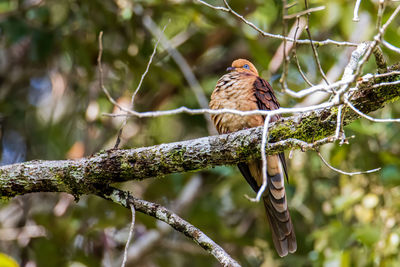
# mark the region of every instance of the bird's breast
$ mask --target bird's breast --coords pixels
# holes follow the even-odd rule
[[[256,101],[253,84],[255,79],[251,76],[243,75],[234,72],[225,75],[218,81],[215,89],[211,97],[210,106],[211,109],[231,109],[243,111],[257,110],[258,108]],[[227,113],[225,114],[212,115],[212,119],[219,133],[225,133],[232,132],[261,125],[263,125],[263,120],[262,116],[243,116]]]

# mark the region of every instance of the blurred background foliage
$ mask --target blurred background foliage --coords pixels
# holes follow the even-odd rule
[[[123,119],[106,117],[103,113],[119,112],[108,100],[99,88],[96,61],[98,53],[98,33],[104,31],[103,63],[106,86],[120,104],[127,105],[145,69],[156,39],[143,23],[144,16],[149,16],[160,29],[170,21],[165,32],[170,43],[183,55],[200,83],[207,99],[213,90],[217,80],[235,58],[250,58],[260,70],[260,75],[270,81],[282,106],[306,105],[323,99],[317,96],[294,99],[282,93],[279,80],[282,70],[280,62],[272,59],[282,41],[263,37],[230,15],[191,1],[179,0],[130,1],[126,0],[103,1],[93,0],[1,0],[0,5],[0,93],[1,165],[36,159],[52,159],[79,158],[113,146]],[[400,266],[400,220],[400,127],[394,123],[378,124],[361,119],[345,128],[347,136],[355,135],[348,145],[326,144],[320,151],[333,166],[349,171],[383,167],[380,172],[352,177],[341,175],[327,168],[315,153],[295,151],[289,161],[289,201],[298,241],[298,252],[281,259],[274,251],[263,207],[259,204],[250,203],[243,195],[254,195],[236,168],[227,166],[191,173],[172,174],[162,179],[151,179],[123,184],[122,188],[132,191],[134,195],[174,209],[182,190],[194,179],[201,181],[191,200],[184,200],[186,205],[177,213],[201,229],[245,266]],[[67,194],[46,193],[22,196],[0,204],[0,266],[15,266],[15,260],[22,266],[116,266],[120,264],[131,218],[130,211],[94,196],[84,196],[77,203]],[[168,230],[152,218],[137,213],[133,246],[140,247],[140,243],[154,233],[159,233],[158,239],[144,252],[131,251],[129,266],[217,266],[216,261],[180,233]],[[329,39],[359,42],[371,39],[376,32],[378,0],[366,0],[361,3],[359,23],[352,22],[355,1],[339,0],[311,0],[309,7],[324,5],[326,9],[311,14],[310,31],[315,40]],[[179,67],[160,44],[150,70],[136,98],[135,109],[141,111],[172,109],[184,105],[191,108],[200,107]],[[130,118],[123,132],[122,147],[131,148],[189,139],[208,135],[206,120],[201,116],[178,115],[145,119]],[[257,0],[249,1],[231,0],[232,7],[267,32],[282,34],[282,2],[275,0]],[[321,64],[332,81],[339,78],[353,48],[330,45],[319,48]],[[301,45],[296,48],[300,64],[309,79],[315,84],[321,80],[309,45]],[[308,87],[301,77],[292,58],[289,67],[288,85],[293,91]],[[396,19],[388,29],[384,39],[399,47],[400,20]],[[377,117],[400,117],[400,105],[396,102],[373,114]],[[382,48],[389,65],[400,61],[399,55]],[[383,22],[389,17],[397,3],[391,2],[386,5]],[[298,1],[288,14],[304,10],[304,1]],[[377,71],[372,58],[365,68],[365,73]],[[293,19],[288,21],[289,30],[296,24]],[[223,5],[222,1],[210,1],[214,5]],[[301,32],[301,39],[307,38],[306,32]]]

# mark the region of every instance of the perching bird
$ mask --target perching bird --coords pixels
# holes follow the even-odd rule
[[[258,72],[252,63],[244,59],[236,59],[227,70],[230,72],[220,78],[211,96],[211,100],[209,105],[211,109],[234,109],[243,111],[256,110],[274,110],[279,108],[279,104],[269,83],[258,76]],[[277,155],[267,156],[267,187],[264,192],[263,196],[263,200],[272,234],[273,242],[278,253],[282,257],[288,254],[296,251],[297,247],[296,239],[293,226],[288,208],[284,184],[284,174],[287,178],[287,170],[285,161],[284,152]],[[212,119],[217,130],[221,134],[233,132],[248,128],[264,125],[264,116],[259,115],[245,116],[241,116],[228,113],[224,114],[212,115]],[[263,180],[261,159],[244,163],[239,163],[238,166],[240,171],[254,191],[257,192],[262,184]],[[270,122],[278,120],[281,116],[271,116]]]

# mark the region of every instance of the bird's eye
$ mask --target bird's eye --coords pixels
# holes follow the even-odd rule
[[[250,70],[250,68],[248,64],[245,64],[244,66],[243,64],[243,68]]]

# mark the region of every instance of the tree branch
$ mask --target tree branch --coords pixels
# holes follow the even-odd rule
[[[89,157],[78,160],[43,161],[33,161],[4,166],[0,167],[0,196],[9,197],[34,192],[66,192],[78,197],[82,194],[91,194],[97,192],[99,188],[112,183],[165,175],[171,173],[191,171],[222,165],[234,164],[256,158],[260,158],[260,149],[263,127],[259,127],[219,136],[213,136],[190,140],[135,149],[104,151]],[[270,139],[266,154],[272,154],[288,149],[299,148],[305,151],[336,140],[330,137],[335,134],[338,108],[333,107],[285,118],[271,124],[268,131]],[[366,114],[382,108],[385,104],[397,100],[400,95],[399,73],[400,63],[388,68],[388,75],[371,75],[358,81],[352,98],[349,102],[359,111]],[[351,107],[345,106],[343,110],[343,125],[347,125],[360,117]]]
[[[98,194],[104,198],[112,201],[128,208],[133,205],[136,210],[165,222],[178,231],[183,233],[197,243],[204,249],[215,257],[220,262],[222,266],[237,267],[241,266],[233,259],[217,244],[201,231],[197,228],[181,218],[177,215],[163,206],[133,197],[127,192],[111,187]]]

